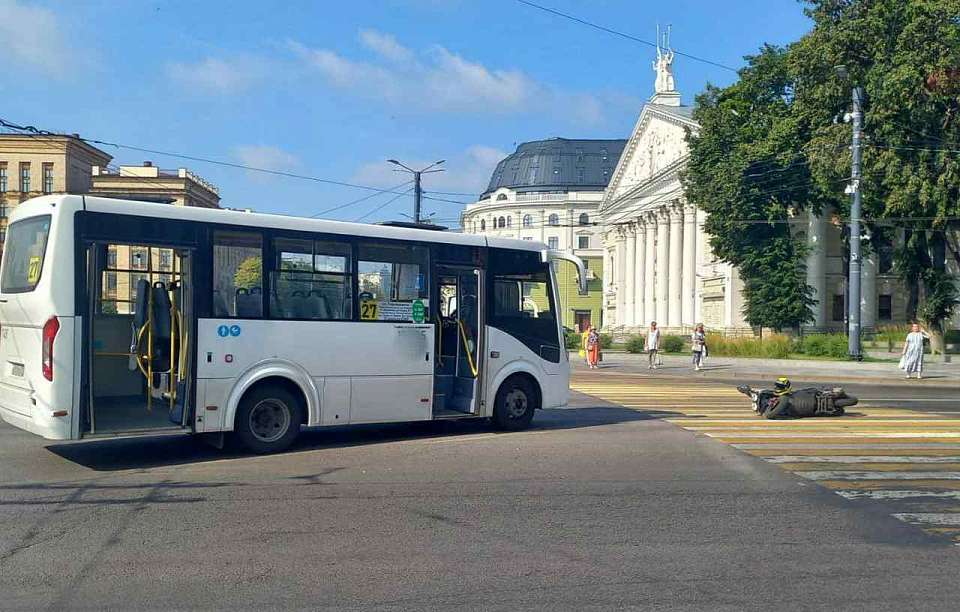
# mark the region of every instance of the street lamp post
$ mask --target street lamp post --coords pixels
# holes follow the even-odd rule
[[[852,90],[852,111],[849,116],[852,123],[852,158],[851,181],[846,190],[851,196],[849,248],[850,254],[848,292],[848,353],[851,358],[862,360],[861,339],[861,183],[863,112],[862,108],[864,92],[862,87],[854,86]],[[836,70],[841,79],[847,79],[849,75],[846,66],[837,66]]]
[[[421,177],[422,174],[445,171],[441,168],[433,168],[445,162],[445,160],[439,160],[420,170],[415,170],[394,159],[388,159],[387,162],[397,166],[404,171],[411,173],[414,177],[414,202],[413,219],[415,224],[421,223],[421,202],[422,198]]]

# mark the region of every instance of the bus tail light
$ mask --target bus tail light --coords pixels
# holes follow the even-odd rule
[[[57,317],[51,317],[44,325],[42,331],[42,371],[44,378],[49,381],[53,381],[54,342],[60,327]]]

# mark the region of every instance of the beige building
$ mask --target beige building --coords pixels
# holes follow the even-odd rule
[[[95,166],[91,168],[92,181],[88,192],[96,195],[155,202],[171,203],[177,206],[188,206],[212,208],[218,208],[220,199],[218,188],[185,168],[173,170],[162,170],[146,160],[142,166],[121,166],[114,171],[102,166]]]
[[[0,134],[0,250],[5,239],[7,219],[18,204],[30,198],[52,193],[84,193],[91,190],[92,168],[108,166],[112,158],[109,154],[73,136],[48,135]]]

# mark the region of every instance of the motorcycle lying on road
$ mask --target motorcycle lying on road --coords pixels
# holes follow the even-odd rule
[[[753,410],[760,416],[771,419],[842,416],[845,412],[845,408],[856,405],[859,399],[848,394],[840,387],[827,389],[811,387],[793,390],[788,387],[784,390],[764,389],[753,389],[747,385],[741,385],[736,389],[751,399]]]

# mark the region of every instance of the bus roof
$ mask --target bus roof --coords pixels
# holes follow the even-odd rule
[[[475,246],[485,246],[532,251],[542,251],[548,248],[542,242],[500,238],[454,232],[442,232],[420,229],[317,219],[288,215],[247,212],[234,210],[191,207],[177,207],[171,212],[171,205],[158,203],[80,195],[54,195],[34,198],[23,203],[16,208],[10,221],[39,214],[49,214],[51,208],[58,206],[78,211],[87,211],[147,217],[168,218],[218,224],[356,236]]]

